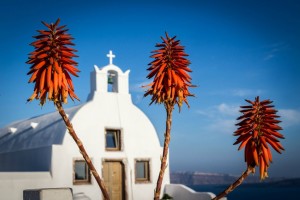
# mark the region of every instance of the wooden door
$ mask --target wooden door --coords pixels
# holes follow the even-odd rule
[[[117,161],[108,161],[103,163],[103,167],[104,181],[109,193],[110,197],[111,200],[125,200],[124,195],[125,191],[124,190],[124,170],[123,165],[121,162]]]

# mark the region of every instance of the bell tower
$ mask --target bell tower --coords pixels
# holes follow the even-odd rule
[[[100,68],[96,65],[94,65],[94,70],[91,74],[91,89],[90,93],[88,97],[88,101],[93,99],[95,96],[99,95],[103,95],[112,93],[119,94],[129,94],[129,74],[130,70],[123,72],[120,68],[113,64],[113,60],[116,56],[111,52],[111,49],[107,55],[109,59],[109,64],[101,68]]]

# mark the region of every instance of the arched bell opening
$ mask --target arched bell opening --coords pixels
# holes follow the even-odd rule
[[[107,83],[108,87],[107,91],[110,92],[118,93],[119,92],[118,81],[118,72],[113,70],[109,70],[107,73]]]

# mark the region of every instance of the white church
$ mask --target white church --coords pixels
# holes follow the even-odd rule
[[[153,199],[154,191],[160,167],[160,159],[162,151],[158,136],[152,123],[142,111],[133,104],[129,90],[129,70],[124,72],[112,63],[114,56],[111,51],[108,55],[109,59],[109,64],[101,68],[94,66],[94,70],[91,74],[91,89],[87,102],[80,105],[66,110],[77,134],[82,141],[98,172],[104,180],[112,200],[142,200]],[[100,189],[87,167],[75,143],[69,134],[58,112],[54,112],[20,121],[14,122],[0,129],[0,200],[23,200],[23,190],[39,188],[72,188],[75,199],[83,199],[98,200],[103,199]],[[170,184],[169,165],[165,173],[162,190],[174,197],[174,199],[211,199],[214,195],[210,193],[197,193],[182,185],[176,185]]]

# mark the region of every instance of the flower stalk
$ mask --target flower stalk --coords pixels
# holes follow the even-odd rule
[[[85,149],[82,142],[81,141],[77,135],[67,115],[66,114],[60,101],[55,101],[54,103],[58,110],[58,111],[62,118],[68,130],[70,135],[73,139],[77,145],[83,157],[87,164],[90,171],[93,175],[102,192],[103,196],[105,200],[109,200],[110,198],[106,187],[103,180],[100,177],[90,158]]]
[[[47,28],[47,30],[38,30],[39,35],[33,37],[37,40],[30,44],[36,49],[29,54],[29,58],[27,64],[31,64],[30,71],[26,74],[31,75],[28,83],[35,83],[34,91],[31,97],[26,101],[31,101],[35,99],[39,100],[42,107],[45,104],[46,100],[53,101],[65,124],[71,136],[74,140],[94,177],[96,180],[103,194],[104,200],[110,200],[109,195],[103,181],[100,177],[95,168],[82,143],[78,137],[72,125],[63,108],[62,103],[66,103],[69,96],[74,102],[74,99],[80,100],[79,99],[74,92],[74,87],[70,74],[76,77],[79,70],[76,68],[77,64],[72,58],[77,56],[73,53],[77,51],[69,46],[74,44],[70,41],[73,39],[70,34],[67,33],[68,29],[65,29],[65,26],[58,26],[60,21],[59,19],[53,24],[42,22]]]
[[[179,40],[175,40],[176,36],[171,39],[166,32],[166,38],[161,37],[163,42],[155,45],[160,49],[152,51],[153,55],[150,57],[155,59],[149,64],[150,66],[147,70],[151,71],[146,78],[150,78],[154,77],[153,82],[146,86],[148,89],[144,95],[145,96],[151,95],[151,101],[150,105],[153,103],[164,104],[166,111],[167,115],[166,122],[166,127],[164,143],[163,152],[161,160],[161,165],[159,174],[154,195],[154,200],[159,200],[160,196],[163,179],[167,165],[169,145],[170,141],[171,130],[172,120],[172,113],[175,105],[177,104],[180,110],[183,102],[188,105],[187,96],[194,96],[189,92],[188,88],[192,87],[191,82],[191,78],[187,72],[191,72],[188,66],[191,63],[184,57],[188,56],[184,51],[184,47],[179,44]]]
[[[241,185],[243,181],[247,178],[250,173],[253,173],[254,168],[253,168],[249,166],[237,180],[223,191],[211,200],[218,200],[226,196],[236,188],[240,185]]]
[[[156,187],[154,198],[156,200],[158,200],[160,197],[162,183],[165,172],[165,170],[167,167],[168,153],[170,140],[171,138],[170,134],[171,134],[172,116],[172,112],[175,106],[165,105],[166,113],[167,113],[166,126],[165,137],[164,141],[163,154],[161,160],[161,165],[159,174],[157,182]]]

